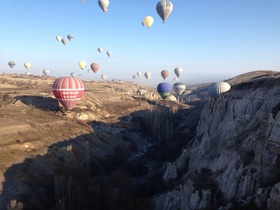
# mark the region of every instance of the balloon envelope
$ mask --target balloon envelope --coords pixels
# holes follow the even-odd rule
[[[67,39],[66,38],[62,38],[64,39],[61,39],[61,42],[65,45],[67,43]]]
[[[174,69],[174,73],[175,73],[177,77],[180,77],[181,73],[182,75],[183,69],[179,67],[177,67]]]
[[[161,76],[162,76],[164,80],[168,77],[169,73],[168,70],[162,70],[161,72]]]
[[[109,0],[98,0],[98,4],[103,11],[103,12],[107,11],[108,5],[109,7]]]
[[[158,84],[157,89],[158,93],[160,94],[163,99],[164,99],[170,95],[172,90],[172,85],[166,82],[161,82],[163,83]]]
[[[135,79],[139,77],[137,75],[133,75],[132,78]]]
[[[102,74],[101,77],[104,81],[107,77],[105,74]]]
[[[72,34],[68,34],[67,37],[70,41],[73,39],[73,35]]]
[[[72,77],[70,76],[68,77],[61,77],[55,80],[53,84],[52,89],[53,93],[56,98],[66,109],[70,109],[73,108],[80,99],[82,96],[84,92],[84,86],[82,81],[76,77]]]
[[[15,64],[16,65],[15,61],[9,61],[8,64],[11,68],[14,68]]]
[[[43,72],[45,76],[48,76],[50,72],[50,70],[46,69],[44,69]]]
[[[99,53],[101,53],[103,49],[102,48],[98,48]]]
[[[141,72],[137,72],[137,76],[139,77],[143,74]]]
[[[70,76],[71,75],[73,77],[77,76],[76,75],[76,73],[75,72],[71,72]]]
[[[164,23],[165,21],[171,13],[173,9],[173,4],[168,0],[162,0],[158,2],[156,6],[156,10],[158,14],[161,18],[163,21]]]
[[[99,64],[95,63],[92,63],[90,67],[95,74],[99,69],[100,68]]]
[[[87,65],[87,63],[86,62],[82,60],[83,61],[79,61],[78,64],[81,69],[84,69]]]
[[[31,64],[27,62],[25,64],[24,62],[24,67],[28,70],[31,66]]]
[[[208,88],[208,93],[212,98],[224,92],[230,91],[231,87],[228,83],[224,82],[215,82],[211,84],[210,85]]]
[[[151,77],[151,73],[149,72],[145,72],[144,77],[145,75],[146,79],[150,79]]]
[[[111,51],[107,51],[108,58],[109,57],[110,57],[112,53]]]
[[[143,21],[143,24],[149,28],[151,27],[154,21],[153,17],[151,16],[146,16]]]
[[[59,42],[60,42],[62,38],[60,37],[62,36],[56,36],[56,40]]]
[[[173,85],[173,89],[176,94],[180,96],[185,90],[186,86],[185,84],[181,83],[176,83]]]

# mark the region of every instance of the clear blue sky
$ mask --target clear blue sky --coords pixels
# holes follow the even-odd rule
[[[49,69],[52,76],[68,76],[72,72],[83,75],[83,79],[101,80],[100,75],[105,73],[108,79],[119,79],[127,81],[133,81],[132,76],[138,71],[143,72],[141,77],[134,81],[152,86],[163,81],[160,72],[165,69],[170,72],[167,82],[173,83],[175,78],[174,69],[181,66],[184,71],[178,81],[188,84],[221,80],[246,72],[256,70],[280,70],[280,0],[170,0],[173,4],[173,11],[164,24],[155,10],[158,0],[144,0],[140,1],[132,0],[111,0],[107,12],[102,12],[96,0],[86,0],[84,4],[79,0],[1,0],[0,17],[0,73],[25,73],[24,62],[31,62],[30,73],[41,76],[43,69]],[[81,70],[77,64],[81,60],[88,62],[88,68],[91,63],[96,62],[100,64],[100,69],[96,74],[88,73],[87,69]],[[141,23],[146,15],[154,17],[154,23],[150,29],[143,27]],[[69,33],[75,37],[65,45],[56,41],[56,36],[66,37]],[[147,71],[152,73],[151,81],[147,81],[143,75]],[[17,64],[12,70],[8,65],[9,60],[14,60]],[[112,50],[112,55],[109,59],[106,55],[106,50]],[[101,54],[97,51],[98,46],[104,50]]]

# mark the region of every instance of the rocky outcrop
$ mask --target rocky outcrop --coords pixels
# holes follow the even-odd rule
[[[170,190],[154,197],[155,209],[233,209],[250,205],[256,208],[269,209],[276,209],[280,204],[279,196],[280,168],[280,89],[279,78],[262,78],[250,82],[238,84],[232,87],[232,90],[217,97],[211,100],[204,106],[196,133],[196,136],[189,145],[189,147],[184,149],[183,153],[176,161],[167,164],[163,179],[172,186]]]

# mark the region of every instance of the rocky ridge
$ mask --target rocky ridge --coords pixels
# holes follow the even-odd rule
[[[253,209],[278,209],[280,205],[279,199],[280,171],[280,97],[280,80],[279,75],[271,73],[255,78],[251,77],[249,81],[239,83],[235,81],[235,83],[230,91],[210,100],[204,107],[197,129],[195,138],[189,141],[189,146],[184,149],[181,155],[176,161],[167,163],[163,178],[172,187],[165,192],[154,197],[155,209],[182,209],[186,210],[197,209],[243,209],[250,207]]]

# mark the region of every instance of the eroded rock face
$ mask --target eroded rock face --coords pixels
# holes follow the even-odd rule
[[[275,209],[280,203],[280,191],[277,183],[280,181],[280,97],[280,92],[279,79],[273,79],[264,79],[260,82],[246,84],[241,86],[236,85],[232,90],[213,99],[204,107],[193,143],[189,146],[177,160],[172,163],[168,163],[163,178],[166,182],[180,183],[180,185],[166,193],[154,197],[154,202],[157,209],[213,209],[225,206],[230,202],[234,201],[233,207],[228,209],[233,209],[235,205],[252,205],[266,209]],[[180,176],[176,172],[183,170],[187,172]],[[181,164],[186,162],[189,164]]]

